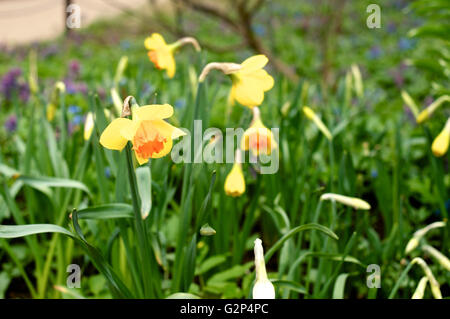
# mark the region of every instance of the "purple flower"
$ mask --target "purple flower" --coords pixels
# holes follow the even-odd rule
[[[76,78],[79,76],[81,67],[79,61],[77,60],[71,60],[69,63],[69,77],[72,78]]]
[[[14,115],[9,116],[5,122],[4,126],[7,132],[8,131],[10,133],[14,132],[16,130],[17,126],[17,119],[16,115],[12,114]]]
[[[42,56],[44,59],[51,56],[56,55],[59,51],[59,49],[57,45],[51,45],[47,47],[42,51]]]
[[[29,86],[27,83],[21,83],[18,88],[19,90],[19,97],[22,102],[27,102],[29,98],[30,94],[30,91]]]
[[[19,68],[15,67],[11,69],[10,70],[10,71],[5,74],[0,83],[0,92],[4,94],[6,100],[10,100],[12,94],[14,90],[18,89],[18,79],[21,74],[22,74],[22,70]]]

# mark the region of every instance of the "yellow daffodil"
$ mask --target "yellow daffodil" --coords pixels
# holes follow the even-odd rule
[[[447,95],[443,95],[430,104],[428,107],[420,112],[415,121],[419,124],[423,122],[427,119],[445,102],[450,102],[450,96]]]
[[[245,60],[241,65],[240,69],[230,74],[232,81],[232,86],[230,94],[230,100],[233,104],[234,100],[247,107],[252,107],[260,105],[264,99],[264,93],[272,88],[274,84],[274,80],[263,68],[268,62],[268,58],[263,55],[256,55]]]
[[[449,118],[446,123],[443,129],[433,142],[431,148],[433,153],[436,157],[440,157],[444,155],[447,151],[449,147],[450,137],[450,118]]]
[[[172,147],[173,143],[172,139],[185,135],[186,133],[163,120],[173,115],[173,107],[167,104],[162,105],[148,105],[140,107],[133,107],[132,114],[132,120],[125,118],[119,118],[112,121],[103,132],[100,138],[100,143],[106,148],[114,150],[122,150],[126,145],[128,141],[132,142],[134,151],[139,164],[143,164],[147,162],[149,158],[160,158],[168,154]]]
[[[245,181],[242,169],[242,165],[240,161],[240,152],[239,149],[236,153],[236,159],[231,170],[227,176],[225,181],[224,188],[225,191],[228,196],[237,197],[242,195],[245,191],[246,186],[245,185]]]
[[[150,37],[145,38],[144,44],[147,50],[150,61],[154,63],[155,67],[159,69],[165,70],[169,78],[173,78],[175,74],[176,68],[176,63],[174,58],[174,54],[177,49],[181,46],[188,43],[192,44],[196,50],[196,51],[200,51],[200,47],[198,43],[194,38],[190,37],[186,37],[179,40],[171,44],[167,44],[162,35],[158,33],[154,33]]]
[[[316,114],[312,109],[307,106],[303,106],[303,111],[306,117],[314,122],[314,123],[319,129],[326,137],[328,140],[332,140],[332,134],[322,121]]]
[[[424,276],[425,277],[422,277],[412,297],[412,299],[423,299],[424,294],[428,281],[428,277]]]
[[[275,290],[273,285],[269,279],[268,280],[265,264],[264,253],[261,239],[257,238],[254,242],[255,267],[256,275],[256,280],[252,292],[253,299],[275,299]]]
[[[273,149],[277,148],[277,143],[273,135],[272,131],[265,126],[261,120],[259,108],[254,106],[253,111],[253,119],[251,124],[249,128],[245,131],[241,141],[241,149],[246,150],[251,150],[254,155],[258,155],[262,153],[270,155]]]
[[[361,73],[359,68],[356,64],[352,64],[351,69],[353,74],[354,80],[355,90],[359,98],[362,98],[364,94],[363,83]]]
[[[264,93],[272,88],[274,84],[274,79],[262,68],[268,63],[268,58],[263,55],[256,55],[245,60],[242,64],[230,63],[220,63],[214,62],[206,65],[199,77],[199,82],[203,82],[212,69],[217,69],[230,76],[232,81],[232,88],[229,97],[229,103],[233,105],[235,100],[243,105],[251,108],[255,106],[259,106],[264,100]]]
[[[350,206],[356,209],[363,210],[370,210],[371,208],[370,204],[365,201],[358,198],[345,196],[343,195],[336,194],[330,193],[324,193],[320,198],[320,200],[333,200],[348,206]]]

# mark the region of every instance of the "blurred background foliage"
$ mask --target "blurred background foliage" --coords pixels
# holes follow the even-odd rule
[[[267,266],[272,278],[285,281],[280,297],[298,297],[308,291],[312,297],[388,297],[409,259],[403,251],[415,230],[447,217],[449,180],[447,154],[441,159],[434,158],[430,151],[431,139],[440,132],[450,112],[444,107],[424,127],[416,124],[414,116],[401,97],[401,91],[406,90],[421,109],[449,91],[450,62],[449,23],[450,8],[447,0],[381,1],[381,29],[369,29],[366,25],[368,0],[348,1],[343,0],[217,1],[172,0],[161,3],[150,0],[148,8],[135,11],[126,10],[117,18],[100,21],[55,40],[17,47],[0,46],[1,93],[0,98],[0,162],[21,170],[26,154],[32,109],[50,100],[55,81],[64,80],[67,90],[65,100],[70,141],[63,156],[70,172],[75,170],[83,146],[82,131],[85,114],[94,107],[89,92],[97,93],[99,106],[111,107],[110,88],[114,86],[116,67],[121,56],[128,56],[128,66],[118,85],[120,96],[134,95],[141,104],[157,101],[171,103],[175,108],[179,124],[185,123],[184,113],[194,102],[191,77],[197,76],[205,62],[216,61],[239,62],[256,53],[265,53],[269,58],[268,72],[275,76],[276,85],[267,95],[261,110],[267,127],[280,127],[280,170],[275,176],[257,176],[251,166],[246,173],[249,187],[244,197],[237,200],[226,198],[223,193],[223,182],[227,172],[226,165],[214,165],[198,175],[193,211],[197,211],[207,193],[213,168],[218,172],[212,203],[210,224],[218,231],[212,239],[198,240],[194,283],[182,289],[204,297],[247,297],[252,280],[250,273],[252,243],[257,233],[262,234],[267,249],[292,227],[310,222],[324,223],[340,236],[339,243],[333,244],[313,233],[289,242]],[[182,167],[162,161],[152,163],[152,179],[156,224],[161,247],[163,290],[169,290],[171,277],[165,266],[173,262],[179,224]],[[150,65],[142,41],[153,32],[161,32],[170,43],[182,36],[195,36],[205,49],[199,58],[190,49],[177,56],[177,75],[169,82]],[[10,241],[9,247],[25,269],[21,271],[2,249],[0,253],[0,297],[19,297],[30,296],[20,273],[33,274],[33,264],[29,248],[22,240]],[[221,76],[212,73],[208,90],[209,124],[222,129],[249,123],[249,115],[241,107],[227,108],[228,84]],[[82,180],[90,188],[93,198],[88,199],[80,195],[69,202],[76,208],[106,202],[103,194],[116,192],[114,168],[107,165],[107,155],[100,155],[105,165],[106,190],[100,190],[98,158],[87,164]],[[372,204],[372,210],[368,213],[339,208],[333,217],[315,215],[321,191],[333,191],[363,198]],[[338,265],[342,273],[335,273],[332,262],[324,263],[315,259],[298,273],[287,271],[297,257],[314,248],[318,251],[336,254],[348,253],[358,261]],[[41,210],[59,204],[38,191],[32,196],[19,192],[16,204],[28,220]],[[105,280],[93,267],[85,266],[82,273],[90,279],[83,283],[82,295],[89,297],[110,297]],[[306,104],[319,112],[335,137],[331,147],[301,115],[301,107]],[[366,286],[364,265],[373,263],[382,265],[382,287],[379,293],[370,293]],[[93,221],[86,221],[89,237],[100,246],[107,244],[113,224],[105,230]],[[400,286],[399,297],[410,298],[420,278],[421,270],[416,268]],[[41,100],[32,99],[28,79],[32,59],[36,59]],[[449,273],[436,264],[433,268],[444,296],[450,295]],[[449,241],[444,232],[437,232],[427,240],[448,256]],[[363,77],[363,96],[352,90],[352,65],[358,65]],[[10,208],[4,195],[0,199],[0,223],[14,224]],[[48,290],[44,296],[72,297],[77,295]],[[58,275],[50,275],[54,284],[61,284],[63,269],[58,265]],[[33,222],[57,222],[43,213]],[[86,255],[73,253],[82,264],[89,265]],[[242,227],[248,227],[248,238],[241,238]],[[287,215],[291,225],[284,225],[281,212]],[[49,168],[48,175],[59,176]],[[123,261],[118,260],[119,268],[124,269]],[[345,280],[351,281],[350,287],[345,288]],[[66,213],[73,207],[61,207]]]

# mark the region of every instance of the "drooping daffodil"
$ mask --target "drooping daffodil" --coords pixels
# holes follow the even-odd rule
[[[236,151],[235,161],[231,170],[227,176],[225,182],[224,187],[225,193],[229,196],[236,197],[240,196],[244,193],[246,188],[245,181],[242,169],[241,158],[241,150]]]
[[[113,120],[105,129],[100,137],[100,144],[106,148],[114,150],[122,150],[126,145],[128,141],[131,141],[137,160],[141,165],[147,162],[149,158],[160,158],[168,154],[172,148],[173,142],[172,140],[186,134],[186,133],[163,120],[169,118],[173,115],[173,107],[167,103],[163,105],[148,105],[140,107],[132,107],[132,119],[120,118]]]
[[[153,33],[151,36],[146,38],[144,42],[145,47],[148,51],[148,56],[151,62],[153,62],[156,68],[163,70],[165,70],[169,78],[173,78],[175,74],[176,70],[176,64],[174,56],[175,51],[180,47],[188,43],[193,45],[197,52],[201,50],[197,40],[191,37],[184,37],[173,43],[167,44],[165,40],[161,34],[157,33]]]
[[[251,150],[254,155],[257,156],[261,153],[265,154],[270,155],[273,149],[277,149],[278,145],[271,130],[266,127],[261,120],[260,111],[258,107],[253,107],[253,118],[250,127],[245,131],[241,141],[241,149],[246,151]]]
[[[224,74],[229,75],[232,81],[232,86],[229,97],[229,101],[232,105],[236,101],[245,106],[252,108],[255,106],[259,106],[264,100],[264,93],[270,90],[274,85],[274,80],[263,68],[268,62],[268,58],[264,55],[256,55],[247,59],[240,64],[232,63],[216,63],[218,62],[209,63],[203,70],[199,78],[199,82],[203,82],[209,72],[213,69],[221,70]]]
[[[275,290],[273,285],[267,276],[266,268],[265,264],[264,253],[261,239],[257,238],[254,242],[255,267],[256,275],[256,280],[252,292],[253,299],[275,299]]]
[[[441,157],[446,154],[448,150],[450,141],[450,119],[449,117],[443,129],[440,133],[434,140],[431,147],[433,154],[437,157]]]

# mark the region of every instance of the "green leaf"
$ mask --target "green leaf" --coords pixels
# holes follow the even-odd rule
[[[203,262],[201,264],[197,269],[195,273],[195,275],[200,275],[205,273],[211,269],[225,262],[227,259],[226,255],[218,255],[211,257],[206,260]]]
[[[289,290],[291,290],[301,294],[308,294],[305,288],[299,284],[293,281],[285,280],[274,279],[270,281],[277,287],[281,287],[286,288]]]
[[[143,219],[147,218],[151,210],[152,205],[151,188],[151,172],[150,167],[146,166],[141,166],[136,169],[136,176],[139,196],[141,201],[141,214]]]
[[[86,185],[80,182],[75,180],[58,178],[50,177],[37,177],[25,176],[21,176],[17,179],[29,186],[37,189],[41,189],[49,187],[66,188],[72,188],[79,189],[89,194],[90,194],[89,190]]]
[[[208,281],[207,285],[214,284],[212,283],[224,282],[228,280],[242,277],[251,267],[253,264],[253,262],[249,262],[243,265],[236,265],[229,269],[219,273],[211,277]]]
[[[287,233],[281,238],[269,249],[265,255],[265,259],[266,263],[267,263],[276,251],[281,248],[285,241],[286,241],[297,233],[301,231],[310,230],[318,230],[329,236],[334,239],[336,240],[340,239],[338,237],[333,231],[326,227],[319,224],[314,223],[310,223],[310,224],[301,225],[294,228]]]
[[[345,286],[346,280],[349,275],[348,273],[343,273],[338,276],[335,282],[334,288],[333,291],[333,299],[343,299],[344,297]]]
[[[0,238],[17,238],[35,234],[46,233],[60,233],[68,236],[74,238],[74,234],[62,227],[56,225],[50,224],[32,224],[30,225],[0,225]]]
[[[102,219],[123,218],[134,218],[133,212],[133,208],[131,205],[123,203],[112,203],[114,204],[109,204],[97,206],[89,207],[78,211],[78,219]]]

